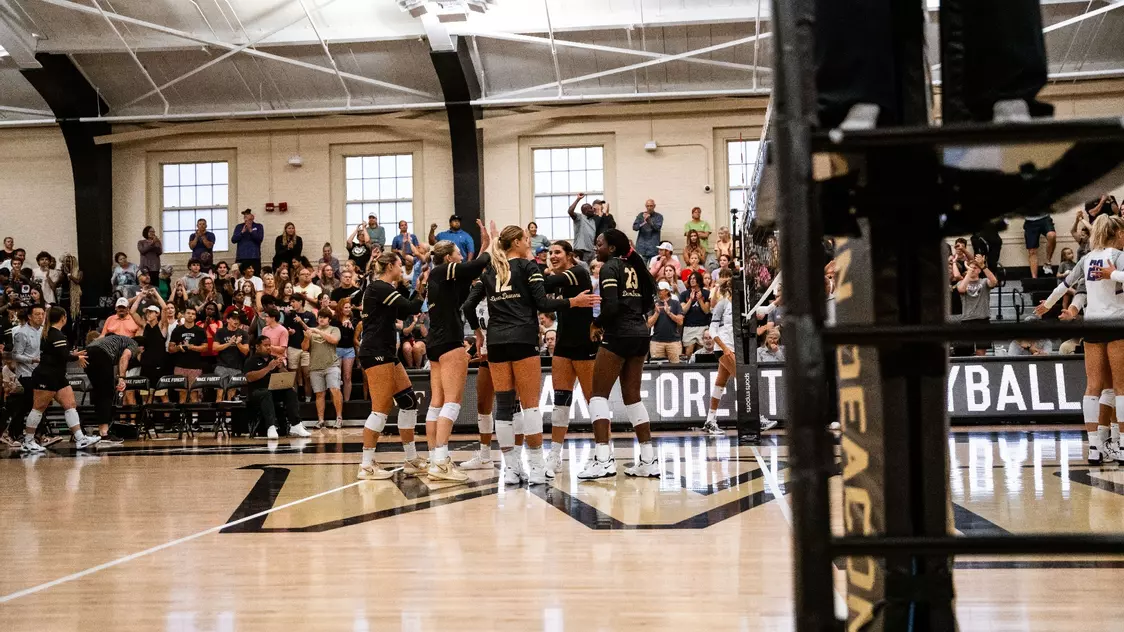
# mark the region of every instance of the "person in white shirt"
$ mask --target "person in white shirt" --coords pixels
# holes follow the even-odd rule
[[[241,275],[240,281],[250,281],[257,292],[261,292],[263,288],[263,282],[261,278],[255,275],[255,269],[253,265],[244,261],[239,268]]]
[[[318,300],[322,290],[319,286],[312,283],[312,271],[308,268],[302,268],[299,273],[298,278],[299,282],[294,287],[294,293],[302,294],[311,302],[315,304]]]
[[[55,268],[56,262],[54,258],[50,253],[43,251],[38,254],[36,259],[38,264],[37,268],[33,270],[33,279],[39,281],[44,302],[49,305],[57,304],[55,287],[61,278],[61,271]]]

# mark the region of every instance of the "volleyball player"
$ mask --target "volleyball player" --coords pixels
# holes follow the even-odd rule
[[[459,465],[462,470],[490,469],[494,467],[490,449],[494,428],[493,410],[494,392],[488,360],[486,329],[488,318],[487,303],[482,301],[484,289],[478,280],[470,289],[469,298],[465,300],[476,304],[475,312],[478,326],[474,331],[476,339],[477,353],[480,359],[477,370],[476,387],[479,439],[479,447],[473,457]],[[511,484],[518,484],[525,476],[525,471],[521,479],[518,471],[513,468],[505,472],[505,480]],[[479,297],[473,297],[473,293],[479,293]],[[515,480],[506,480],[512,476]]]
[[[710,330],[713,340],[720,351],[719,366],[711,392],[710,407],[703,430],[712,435],[724,435],[724,431],[717,425],[717,411],[729,379],[735,373],[735,361],[733,331],[733,315],[731,286],[733,272],[729,269],[723,269],[719,274],[718,281],[712,293],[712,319]]]
[[[582,392],[587,398],[592,391],[593,368],[599,345],[591,339],[590,330],[593,320],[593,308],[575,308],[558,313],[557,341],[551,363],[554,408],[551,417],[551,450],[546,462],[548,476],[552,476],[561,469],[563,445],[568,429],[575,380],[580,384]],[[570,242],[558,240],[549,247],[550,274],[545,277],[545,285],[548,292],[558,291],[565,300],[593,290],[590,274],[578,261]]]
[[[403,259],[397,251],[387,251],[371,262],[372,278],[363,293],[363,333],[358,356],[362,364],[370,393],[372,411],[364,424],[362,461],[358,479],[387,479],[393,475],[374,460],[378,439],[385,427],[392,402],[399,408],[398,427],[406,459],[403,470],[406,474],[415,476],[426,473],[428,466],[426,460],[418,457],[414,441],[418,401],[411,382],[397,356],[396,320],[421,312],[428,272],[420,276],[414,300],[408,300],[405,295],[408,290],[402,283]]]
[[[1082,411],[1089,442],[1088,462],[1092,464],[1124,459],[1119,453],[1119,427],[1124,421],[1124,395],[1124,334],[1087,334],[1084,339],[1087,386],[1082,402]],[[1043,315],[1072,287],[1084,277],[1086,296],[1085,321],[1124,319],[1124,295],[1117,292],[1119,282],[1124,281],[1124,273],[1119,272],[1124,266],[1124,218],[1105,214],[1094,221],[1090,243],[1091,251],[1085,255],[1063,281],[1035,311],[1039,316]],[[1109,417],[1107,426],[1101,413],[1101,406],[1115,407],[1115,424]]]
[[[458,482],[468,481],[467,474],[454,466],[449,456],[448,443],[454,424],[459,415],[467,374],[469,357],[464,345],[464,323],[460,309],[473,283],[490,263],[492,257],[485,251],[489,247],[491,236],[485,231],[482,221],[476,220],[481,232],[481,256],[466,263],[460,250],[452,241],[444,240],[437,242],[431,249],[430,285],[427,295],[429,306],[430,327],[426,341],[426,354],[430,362],[431,397],[426,417],[427,426],[435,422],[434,443],[430,445],[430,463],[427,473],[431,479]],[[431,438],[427,430],[427,441]]]
[[[496,392],[495,429],[502,451],[509,456],[514,447],[516,434],[523,434],[528,450],[528,481],[533,485],[547,482],[546,465],[542,451],[542,415],[537,406],[541,388],[541,368],[537,346],[538,341],[537,312],[550,312],[579,307],[589,307],[600,301],[599,297],[587,291],[567,300],[547,298],[543,274],[536,264],[528,259],[530,251],[529,239],[521,227],[506,226],[491,244],[491,263],[481,276],[483,295],[488,300],[489,318],[487,329],[490,373]],[[469,300],[464,305],[465,316],[474,330],[478,325],[475,309],[477,304]],[[516,395],[521,401],[533,405],[522,409],[522,428],[515,428]],[[480,300],[481,292],[471,292],[470,299]]]
[[[595,452],[577,478],[586,480],[616,476],[616,466],[610,447],[609,395],[619,376],[626,413],[640,443],[640,450],[634,465],[625,469],[626,476],[659,477],[662,473],[662,466],[652,445],[649,418],[640,396],[642,369],[649,347],[649,330],[645,315],[654,308],[655,284],[641,256],[633,250],[626,235],[619,230],[610,229],[597,237],[595,246],[598,260],[603,262],[599,277],[602,304],[595,324],[602,330],[602,340],[594,365],[592,395],[589,401],[590,413],[594,420]]]
[[[47,450],[35,441],[35,431],[52,400],[58,402],[63,409],[65,421],[74,438],[76,449],[82,450],[100,442],[101,436],[85,435],[81,428],[75,397],[66,375],[67,363],[75,360],[83,370],[87,365],[86,351],[71,352],[66,336],[62,331],[67,321],[67,310],[54,306],[47,311],[47,323],[42,332],[40,362],[32,373],[33,397],[33,408],[27,417],[24,436],[21,445],[21,452],[40,453]]]

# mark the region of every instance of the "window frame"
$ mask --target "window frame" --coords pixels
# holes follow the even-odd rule
[[[527,222],[534,221],[539,227],[539,231],[553,240],[567,240],[572,242],[574,229],[573,223],[568,214],[568,209],[579,193],[585,193],[588,199],[588,203],[605,195],[605,184],[604,180],[605,168],[605,146],[599,144],[564,147],[540,147],[531,149],[532,173],[532,194],[533,200],[532,219]],[[554,173],[564,173],[569,176],[578,171],[584,172],[587,177],[590,171],[601,171],[601,187],[584,187],[580,190],[571,190],[563,192],[538,193],[538,185],[540,174],[546,174],[546,180],[553,180]],[[565,152],[567,161],[572,159],[574,150],[579,150],[585,153],[586,168],[575,169],[568,166],[563,170],[548,169],[544,171],[538,171],[536,155],[543,151],[551,154],[550,159],[553,163],[555,152]],[[592,169],[588,167],[588,152],[592,149],[601,151],[601,169]],[[548,200],[550,216],[544,217],[538,215],[540,198]],[[555,201],[561,199],[564,209],[560,215],[554,215],[559,209],[555,207]],[[557,227],[560,223],[565,226],[566,235],[559,234]]]
[[[539,149],[568,149],[600,146],[602,150],[603,191],[600,195],[612,205],[616,191],[616,164],[615,135],[611,133],[597,134],[530,136],[520,138],[520,221],[524,228],[532,221],[536,221],[535,206],[535,176],[533,151]],[[539,233],[553,240],[561,239],[540,227]],[[572,196],[567,202],[567,208],[573,201]],[[570,231],[572,234],[573,228],[571,221]]]
[[[233,149],[216,149],[212,150],[182,151],[146,151],[147,192],[146,197],[147,201],[146,224],[154,227],[163,242],[164,184],[164,165],[175,165],[225,162],[227,166],[227,179],[228,195],[226,209],[227,230],[231,235],[236,224],[235,213],[238,208],[237,161],[237,152]],[[191,256],[191,252],[165,252],[161,256],[162,264],[184,267]],[[235,248],[227,238],[225,251],[215,250],[215,263],[224,260],[233,261]],[[129,238],[125,252],[135,252],[137,242]],[[198,207],[183,207],[184,211],[190,208],[222,208],[214,205]],[[135,235],[135,240],[141,240],[139,229]],[[214,232],[213,227],[209,225],[208,230]]]
[[[714,181],[715,231],[721,226],[729,226],[732,236],[739,234],[740,228],[732,220],[729,203],[731,195],[735,187],[731,186],[728,161],[729,151],[728,143],[732,141],[760,141],[762,129],[759,125],[749,127],[715,128],[713,140],[713,151],[715,182]],[[751,186],[751,179],[747,179],[746,189]],[[742,187],[737,185],[738,190]]]
[[[346,240],[353,228],[347,220],[347,206],[350,202],[347,198],[347,184],[346,159],[359,157],[412,155],[412,181],[411,217],[409,221],[413,227],[411,234],[417,235],[420,242],[428,236],[428,227],[422,235],[418,233],[419,222],[424,223],[424,171],[422,141],[412,142],[389,142],[332,144],[330,148],[331,182],[329,201],[331,209],[331,237],[327,240],[336,247],[336,235],[342,240],[336,252],[346,249]],[[398,233],[397,220],[392,228],[386,228],[388,245]],[[386,226],[382,221],[383,215],[379,213],[380,225]],[[366,224],[366,216],[361,219]]]

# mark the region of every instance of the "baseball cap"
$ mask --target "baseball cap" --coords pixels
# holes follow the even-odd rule
[[[368,218],[377,218],[377,217],[376,213],[372,212],[371,212],[368,214]]]
[[[540,245],[539,247],[535,249],[535,255],[539,254],[548,250],[548,247]]]
[[[158,314],[161,312],[161,308],[159,306],[155,305],[150,305],[144,310],[147,312],[152,311],[150,312],[154,312]]]
[[[129,305],[129,300],[123,297],[116,299],[115,308],[126,307]]]
[[[670,242],[666,241],[663,242],[658,245],[658,249],[667,250],[671,250],[673,252],[674,248]]]
[[[245,208],[241,213],[243,215],[245,215],[252,214],[253,210],[249,208]]]
[[[454,214],[450,216],[449,221],[451,222],[455,220],[458,221],[462,221],[462,220],[461,216],[457,214]]]
[[[667,281],[660,281],[658,285],[658,289],[660,290],[669,291],[669,293],[672,289],[670,285]]]

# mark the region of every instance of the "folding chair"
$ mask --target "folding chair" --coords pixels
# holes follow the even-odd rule
[[[147,426],[145,405],[150,401],[152,391],[148,379],[142,376],[125,377],[125,391],[116,397],[113,413],[113,420],[122,422],[131,421],[133,425],[146,434]],[[124,393],[134,393],[136,404],[124,404]]]
[[[218,417],[215,429],[216,438],[221,430],[228,437],[230,436],[235,414],[246,410],[246,404],[242,399],[241,391],[230,400],[225,399],[217,403]],[[246,379],[243,375],[224,378],[223,391],[227,391],[235,389],[241,390],[246,385]]]
[[[214,392],[224,387],[224,379],[220,376],[213,374],[204,374],[195,379],[187,393],[188,400],[179,404],[180,408],[185,418],[185,425],[191,435],[197,427],[193,418],[197,418],[200,413],[210,412],[217,416],[218,410],[214,400]],[[200,393],[200,402],[190,402],[193,393]],[[208,395],[212,396],[209,402]],[[217,427],[217,422],[213,425]]]
[[[170,401],[166,402],[155,401],[155,397],[162,391],[169,393],[178,390],[186,390],[186,377],[177,375],[170,375],[159,378],[155,390],[150,394],[149,402],[146,406],[146,416],[152,424],[153,435],[156,433],[154,420],[155,414],[163,414],[175,426],[181,428],[180,434],[182,438],[182,414],[178,404]]]

